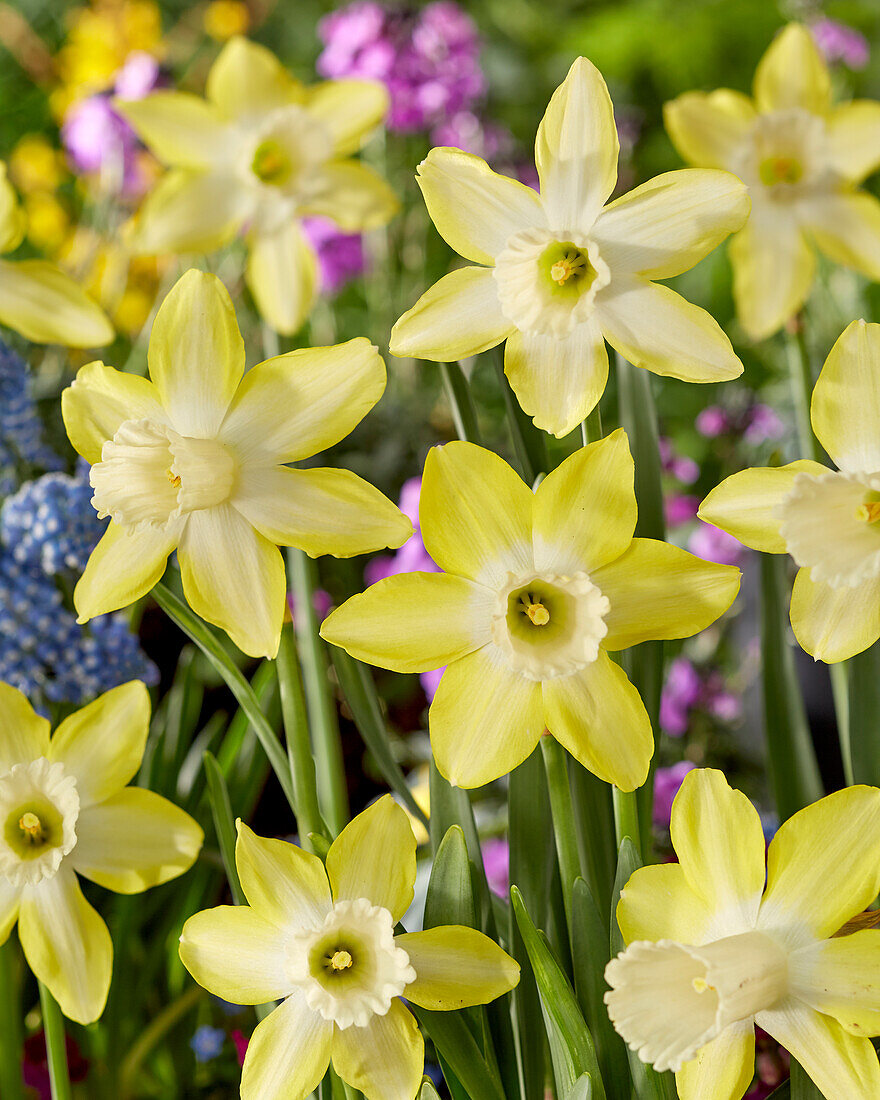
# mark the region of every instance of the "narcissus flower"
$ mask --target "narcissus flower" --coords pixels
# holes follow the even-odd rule
[[[159,159],[171,168],[141,208],[134,225],[132,248],[143,253],[213,251],[244,231],[249,252],[247,280],[262,315],[280,333],[294,333],[308,314],[316,295],[316,258],[299,222],[304,216],[326,216],[345,232],[360,232],[386,224],[397,210],[397,201],[387,184],[372,170],[351,156],[382,120],[389,104],[386,89],[378,82],[354,80],[330,81],[307,88],[292,78],[268,49],[236,36],[224,47],[208,74],[205,100],[187,93],[160,91],[139,100],[117,103],[118,108]]]
[[[117,893],[135,894],[178,876],[193,864],[204,838],[195,820],[165,799],[149,790],[126,786],[140,768],[150,720],[150,698],[144,684],[135,680],[110,691],[64,720],[50,739],[49,723],[33,711],[23,694],[0,682],[0,943],[5,942],[17,920],[20,941],[30,969],[49,989],[68,1018],[87,1025],[102,1013],[111,981],[113,948],[106,924],[81,893],[77,873]]]
[[[253,656],[275,656],[285,610],[285,571],[278,545],[295,545],[313,556],[330,553],[343,557],[403,543],[413,531],[410,523],[386,497],[349,470],[293,469],[284,464],[311,456],[345,437],[377,402],[385,387],[385,367],[375,348],[361,337],[334,347],[298,350],[260,363],[245,374],[245,351],[228,293],[217,277],[193,270],[184,275],[158,309],[147,356],[152,381],[94,362],[82,368],[61,399],[65,425],[74,448],[90,463],[94,505],[100,517],[112,517],[75,590],[74,600],[81,622],[127,605],[148,592],[162,576],[168,555],[177,548],[185,595],[193,610],[226,631],[239,648]]]
[[[477,265],[459,269],[441,279],[393,327],[391,353],[446,362],[474,355],[506,340],[505,371],[521,405],[538,426],[561,437],[573,429],[596,405],[606,385],[608,364],[605,340],[635,365],[687,381],[712,382],[738,377],[743,368],[715,319],[653,279],[666,279],[689,269],[746,220],[750,204],[744,185],[727,171],[689,169],[660,176],[604,207],[617,179],[618,143],[611,100],[600,72],[587,60],[579,57],[551,100],[537,135],[536,158],[542,194],[492,171],[482,159],[452,148],[434,148],[419,167],[418,181],[434,224],[452,248]]]
[[[498,455],[472,444],[456,441],[428,452],[420,500],[421,531],[426,550],[444,573],[417,572],[388,577],[348,601],[325,620],[321,635],[359,659],[401,672],[421,672],[447,665],[429,711],[432,748],[440,771],[455,785],[474,788],[506,774],[530,755],[546,727],[585,767],[627,791],[644,783],[653,749],[651,726],[637,691],[609,654],[649,639],[688,637],[714,622],[734,600],[741,576],[736,568],[705,562],[672,545],[633,536],[637,516],[633,464],[625,432],[620,430],[570,456],[532,491]]]
[[[776,468],[754,468],[732,475],[712,491],[701,504],[700,516],[755,549],[770,553],[788,553],[800,568],[795,580],[791,604],[791,623],[798,642],[813,657],[833,664],[865,650],[880,637],[880,350],[880,326],[860,320],[851,323],[833,346],[813,391],[810,416],[815,434],[839,469],[834,470],[807,459]]]
[[[371,1100],[413,1100],[424,1068],[424,1042],[412,1015],[399,998],[432,1010],[458,1009],[492,1001],[518,984],[519,966],[500,947],[477,930],[460,926],[443,926],[416,933],[395,934],[395,926],[411,904],[416,873],[416,841],[404,811],[387,795],[350,822],[330,848],[326,862],[284,841],[260,838],[239,821],[235,859],[248,906],[223,906],[194,915],[182,929],[180,957],[198,983],[217,996],[238,1004],[258,1004],[280,999],[282,1003],[254,1031],[245,1058],[240,1092],[244,1100],[301,1100],[315,1089],[331,1064],[341,1079]]]
[[[800,1063],[828,1100],[871,1100],[880,1095],[880,1064],[869,1037],[880,1034],[880,933],[872,930],[851,931],[842,927],[872,903],[880,890],[880,790],[862,785],[840,791],[799,812],[782,825],[770,845],[765,867],[765,842],[759,815],[745,796],[731,789],[719,771],[704,769],[687,774],[672,807],[671,837],[680,862],[637,869],[622,892],[616,915],[628,948],[607,966],[605,976],[612,990],[604,996],[614,1025],[633,1050],[658,1070],[674,1069],[681,1100],[741,1100],[754,1074],[755,1023],[774,1038]]]
[[[693,165],[729,169],[748,185],[752,203],[748,224],[732,239],[730,248],[737,312],[745,331],[756,340],[771,335],[801,308],[810,291],[815,268],[814,245],[835,262],[855,268],[875,280],[880,279],[880,202],[856,186],[880,164],[880,103],[864,100],[832,105],[830,73],[810,31],[800,24],[789,24],[770,46],[756,69],[752,99],[731,89],[685,93],[664,107],[667,132],[683,158]]]
[[[73,347],[98,347],[111,342],[114,337],[113,327],[102,309],[86,295],[77,283],[53,264],[40,260],[9,261],[0,259],[0,323],[22,334],[26,339],[38,343],[58,343]],[[22,242],[26,226],[26,217],[7,178],[5,164],[0,161],[0,253],[12,252]]]

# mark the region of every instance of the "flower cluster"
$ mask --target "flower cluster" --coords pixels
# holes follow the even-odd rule
[[[61,461],[44,441],[42,424],[31,391],[31,380],[27,365],[21,357],[0,340],[0,498],[8,495],[14,488],[23,470],[28,468],[57,469]]]

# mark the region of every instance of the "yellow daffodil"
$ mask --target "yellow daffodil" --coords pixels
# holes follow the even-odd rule
[[[447,665],[429,711],[432,748],[440,771],[455,785],[474,788],[504,775],[530,755],[546,727],[585,767],[627,791],[644,783],[653,749],[650,723],[638,693],[609,654],[649,639],[688,637],[715,621],[731,605],[740,584],[737,568],[705,562],[674,546],[633,536],[637,516],[633,464],[626,435],[622,430],[571,455],[532,491],[498,455],[471,444],[457,441],[428,452],[420,498],[420,524],[425,547],[444,573],[407,573],[385,578],[335,611],[323,623],[322,636],[358,658],[399,672],[420,672]]]
[[[729,89],[686,93],[664,107],[667,131],[682,157],[693,165],[729,169],[748,185],[752,202],[749,223],[732,239],[730,247],[737,312],[744,329],[754,340],[770,336],[802,307],[810,291],[815,268],[814,245],[835,262],[855,268],[875,280],[880,279],[880,202],[856,186],[880,164],[880,103],[865,99],[833,106],[830,74],[809,29],[792,23],[781,32],[760,61],[754,77],[753,98]]]
[[[447,361],[474,355],[505,341],[505,371],[521,405],[538,426],[560,437],[573,429],[595,407],[606,385],[608,364],[605,340],[634,364],[660,374],[695,382],[730,380],[743,368],[715,319],[653,279],[666,279],[689,269],[745,221],[750,204],[744,186],[728,172],[685,170],[657,177],[604,207],[617,181],[618,142],[611,100],[600,72],[587,60],[579,57],[551,100],[537,134],[536,158],[542,194],[492,171],[482,159],[453,148],[434,148],[419,167],[418,181],[434,224],[451,247],[476,265],[454,271],[439,281],[393,326],[392,354]]]
[[[0,941],[5,942],[17,920],[20,943],[31,970],[49,989],[67,1017],[83,1024],[95,1021],[103,1010],[111,980],[113,948],[106,924],[81,893],[76,873],[117,893],[135,894],[178,876],[192,865],[202,845],[203,831],[187,814],[154,792],[127,785],[139,770],[146,742],[150,716],[149,695],[143,683],[133,681],[108,692],[64,720],[50,739],[49,723],[33,711],[25,697],[11,686],[0,682]]]
[[[759,815],[745,796],[729,787],[720,772],[706,769],[688,773],[672,807],[671,836],[680,862],[637,869],[622,892],[616,916],[628,948],[607,966],[605,978],[613,990],[604,996],[615,1027],[644,1062],[675,1071],[681,1100],[741,1100],[753,1077],[756,1023],[794,1056],[828,1100],[873,1100],[880,1095],[880,1064],[869,1037],[880,1034],[880,933],[871,929],[836,936],[846,923],[872,903],[880,890],[880,790],[862,785],[842,790],[797,813],[782,825],[770,845],[765,868],[765,842]]]
[[[73,592],[80,622],[128,605],[148,592],[162,576],[169,554],[177,548],[185,596],[195,612],[223,629],[246,654],[273,657],[277,652],[286,604],[285,569],[278,545],[294,545],[313,556],[330,553],[343,557],[403,543],[413,531],[410,522],[383,494],[347,469],[293,469],[285,464],[309,457],[344,438],[377,402],[385,387],[385,366],[375,347],[362,337],[334,347],[298,350],[260,363],[245,374],[245,350],[228,293],[217,277],[191,269],[172,289],[156,315],[147,352],[151,381],[95,362],[83,367],[61,398],[64,422],[73,447],[91,464],[92,501],[99,515],[112,520]]]
[[[112,325],[100,307],[87,296],[76,282],[53,264],[40,260],[11,261],[4,259],[0,261],[0,324],[10,327],[31,341],[38,343],[58,343],[73,347],[96,347],[109,343],[114,337]],[[21,243],[26,227],[26,218],[6,174],[6,165],[0,161],[0,253],[12,252]]]
[[[399,998],[431,1010],[459,1009],[492,1001],[518,984],[519,965],[482,933],[464,926],[440,926],[421,932],[395,935],[395,926],[411,904],[416,873],[416,842],[404,811],[387,795],[350,822],[330,848],[326,862],[289,843],[259,837],[239,821],[235,858],[248,906],[224,906],[196,914],[183,927],[180,957],[197,982],[215,995],[236,1003],[257,1004],[280,999],[282,1003],[255,1030],[245,1057],[241,1087],[243,1100],[301,1100],[315,1089],[331,1064],[341,1079],[371,1100],[413,1100],[424,1068],[424,1042],[413,1017]]]
[[[368,81],[330,81],[307,88],[292,78],[269,50],[236,36],[225,46],[208,74],[205,101],[191,94],[163,91],[118,106],[156,156],[171,168],[141,208],[135,223],[132,247],[143,253],[210,251],[231,241],[244,228],[249,252],[246,278],[262,315],[279,333],[294,333],[306,318],[316,295],[316,259],[298,224],[303,216],[322,215],[351,233],[384,225],[395,213],[398,203],[386,183],[371,169],[351,157],[385,116],[388,100],[383,85]]]
[[[704,499],[698,514],[752,548],[770,553],[788,553],[800,567],[795,580],[791,604],[791,623],[798,642],[811,656],[833,664],[864,650],[880,638],[880,420],[880,326],[860,320],[851,323],[833,346],[815,386],[811,404],[811,420],[816,436],[838,467],[837,471],[806,459],[782,467],[748,469],[726,479]]]

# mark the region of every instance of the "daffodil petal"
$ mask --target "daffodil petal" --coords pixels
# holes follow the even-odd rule
[[[455,148],[432,148],[418,167],[417,181],[421,189],[430,216],[439,233],[458,254],[475,263],[492,265],[513,234],[530,228],[547,226],[541,200],[535,191],[520,182],[494,172],[482,158]]]
[[[698,514],[701,519],[727,532],[749,547],[768,553],[786,553],[786,543],[779,533],[778,509],[793,486],[798,473],[820,474],[826,472],[827,468],[812,460],[799,460],[781,467],[747,469],[728,477],[709,493],[700,506]]]
[[[286,597],[286,583],[283,559],[277,547],[260,534],[228,503],[214,508],[197,511],[189,515],[178,550],[184,593],[188,603],[196,613],[227,632],[233,643],[248,655],[274,658],[278,651]]]
[[[0,160],[0,253],[12,252],[21,243],[27,226],[27,218],[18,201],[17,195],[7,176],[6,164]]]
[[[756,1024],[767,1032],[795,1058],[825,1097],[835,1100],[864,1100],[868,1097],[880,1095],[880,1065],[877,1054],[869,1038],[857,1038],[846,1031],[837,1020],[813,1011],[794,999],[789,999],[776,1009],[756,1014]]]
[[[6,942],[18,919],[22,889],[18,886],[14,887],[4,879],[0,881],[0,947]]]
[[[182,434],[206,439],[216,435],[243,375],[245,367],[245,350],[229,294],[222,282],[214,275],[191,269],[181,277],[162,303],[154,319],[148,350],[149,372],[174,427]]]
[[[775,332],[800,309],[809,294],[815,270],[815,258],[797,222],[776,204],[772,212],[753,212],[749,223],[731,239],[729,253],[733,269],[733,288],[738,318],[749,337],[754,340],[764,339]]]
[[[539,333],[512,332],[508,338],[504,356],[505,372],[523,410],[533,417],[534,425],[559,437],[565,436],[581,423],[595,407],[604,392],[608,373],[608,357],[601,329],[594,318],[574,328],[568,336],[560,338]]]
[[[701,167],[729,169],[736,160],[748,138],[757,116],[752,100],[741,93],[728,89],[718,89],[709,93],[687,92],[664,105],[664,121],[667,132],[674,146],[685,161]]]
[[[541,185],[541,194],[549,224],[570,229],[589,229],[596,215],[616,184],[619,146],[611,99],[599,70],[587,58],[579,57],[573,63],[565,80],[554,92],[539,127],[536,140],[536,163]]]
[[[303,1100],[316,1090],[329,1065],[334,1026],[308,1007],[304,992],[298,988],[256,1028],[251,1037],[245,1057],[241,1083],[241,1100]]]
[[[103,802],[120,791],[136,774],[141,764],[149,728],[151,706],[148,691],[141,681],[133,680],[105,692],[96,699],[67,717],[56,729],[50,744],[48,758],[64,765],[65,771],[75,777],[81,806],[86,807]]]
[[[235,508],[268,540],[279,545],[297,546],[314,557],[324,554],[347,557],[388,547],[398,548],[412,535],[412,523],[380,491],[350,471],[333,469],[293,469],[283,466],[261,468],[249,467],[241,469],[232,501]]]
[[[420,496],[420,525],[426,550],[441,569],[475,580],[497,590],[506,582],[508,572],[521,574],[534,572],[531,531],[534,494],[505,461],[491,451],[463,441],[455,441],[440,447],[431,448],[426,458]]]
[[[81,624],[97,616],[128,606],[149,592],[161,578],[165,570],[168,557],[177,544],[177,528],[165,531],[153,526],[136,530],[122,527],[111,522],[89,559],[84,571],[74,590],[74,602]]]
[[[320,173],[321,187],[317,193],[301,205],[301,215],[321,216],[331,219],[343,232],[360,233],[385,226],[399,210],[399,201],[389,184],[372,168],[355,160],[340,160],[323,166]]]
[[[73,447],[91,464],[101,461],[103,444],[113,437],[121,424],[126,420],[149,419],[161,424],[168,420],[155,385],[148,379],[107,366],[98,360],[81,367],[72,383],[62,392],[62,410],[65,428]]]
[[[25,696],[10,684],[0,682],[0,727],[4,731],[0,743],[0,774],[7,772],[16,764],[29,763],[48,754],[50,726],[48,720],[36,713]]]
[[[698,944],[703,942],[713,914],[703,898],[692,889],[679,863],[651,865],[637,869],[631,876],[621,892],[616,914],[619,927],[627,945],[637,940],[657,941],[666,939],[688,944]]]
[[[261,315],[278,333],[291,335],[298,331],[311,311],[318,293],[318,271],[315,253],[298,224],[291,220],[273,233],[252,233],[248,239],[249,249],[246,275],[248,283]]]
[[[868,907],[880,892],[880,789],[864,786],[855,786],[838,791],[803,809],[783,823],[770,844],[767,862],[767,886],[758,927],[790,929],[793,938],[804,936],[813,940],[827,938],[839,930],[845,922]]]
[[[803,205],[802,216],[805,229],[814,239],[819,248],[834,262],[854,268],[876,281],[880,279],[880,201],[875,197],[859,190],[826,195],[812,198]]]
[[[792,592],[790,615],[793,631],[800,646],[815,659],[831,664],[845,660],[865,650],[880,638],[880,580],[871,580],[853,587],[833,587],[822,581],[813,581],[808,569],[800,569],[796,576]]]
[[[396,322],[392,329],[390,347],[391,353],[398,357],[424,358],[442,362],[449,362],[475,355],[499,344],[514,330],[514,326],[502,313],[493,272],[490,268],[464,267],[446,275],[424,293],[415,305]]]
[[[181,933],[179,953],[183,964],[199,985],[214,995],[237,1005],[264,1004],[289,995],[294,987],[286,975],[286,960],[289,941],[289,930],[269,921],[250,907],[243,906],[221,906],[196,913],[187,920]]]
[[[37,884],[24,886],[19,915],[18,934],[28,965],[33,973],[50,991],[67,1018],[83,1025],[96,1021],[104,1009],[111,980],[113,949],[109,932],[102,918],[83,896],[75,874],[69,867],[62,866],[54,876]]]
[[[441,679],[429,711],[429,726],[433,753],[440,772],[453,785],[468,788],[479,787],[508,773],[529,756],[537,744],[545,726],[540,684],[510,670],[494,645],[487,646],[449,665]]]
[[[856,100],[834,106],[827,123],[826,139],[829,158],[835,169],[852,183],[859,183],[880,166],[880,103],[872,100]]]
[[[817,941],[789,956],[789,972],[792,993],[818,1012],[834,1017],[850,1034],[863,1037],[880,1036],[880,933],[873,929],[866,929],[853,934]]]
[[[307,91],[287,72],[270,49],[237,35],[225,45],[211,67],[206,80],[206,97],[228,118],[241,118],[266,112],[305,100]]]
[[[326,857],[326,867],[332,890],[334,902],[366,898],[374,905],[383,907],[391,913],[395,923],[401,919],[412,903],[416,872],[416,840],[407,814],[390,795],[384,795],[351,821],[334,841]]]
[[[741,228],[749,214],[750,202],[745,185],[732,173],[712,169],[683,169],[655,177],[613,202],[602,211],[591,234],[598,245],[602,257],[614,273],[620,271],[658,279],[670,278],[690,269],[733,232]]]
[[[637,510],[634,488],[634,467],[626,434],[621,428],[607,437],[581,448],[564,461],[542,481],[535,494],[533,518],[533,542],[535,567],[538,572],[568,575],[580,571],[590,572],[619,557],[630,545],[636,524]]]
[[[716,769],[700,768],[688,773],[673,803],[670,827],[672,842],[689,885],[706,903],[713,914],[711,938],[719,938],[754,928],[765,882],[765,840],[759,815],[747,797],[729,786],[723,774]]]
[[[114,105],[134,129],[143,141],[164,164],[196,169],[207,167],[221,158],[229,142],[228,130],[217,109],[200,97],[184,92],[161,90],[137,100],[115,100]]]
[[[40,260],[27,260],[15,262],[0,260],[0,323],[9,327],[34,343],[55,343],[73,347],[97,347],[110,343],[114,337],[113,327],[103,310],[82,289],[79,284],[53,264]]]
[[[596,317],[607,341],[630,362],[658,374],[692,382],[705,383],[729,380],[739,376],[743,368],[726,335],[709,313],[687,301],[668,287],[630,276],[611,283],[608,293],[598,295]]]
[[[250,463],[279,464],[308,458],[345,438],[374,406],[384,392],[386,379],[385,365],[375,346],[362,337],[329,347],[300,349],[257,364],[245,375],[222,426],[220,439],[233,445],[236,452]]]
[[[143,255],[160,255],[166,253],[208,253],[227,244],[234,239],[250,210],[247,196],[232,173],[225,171],[210,171],[174,168],[166,172],[144,201],[130,225],[128,243],[133,253]]]
[[[832,347],[814,388],[811,405],[811,420],[818,439],[840,469],[863,473],[880,469],[880,344],[880,325],[867,323],[862,319],[850,323]]]
[[[298,846],[278,839],[260,837],[239,820],[236,848],[236,863],[245,896],[256,913],[280,928],[300,927],[313,928],[320,926],[331,907],[330,885],[321,859]]]
[[[192,866],[202,846],[204,832],[191,817],[168,800],[149,790],[132,787],[122,790],[96,805],[89,806],[81,812],[76,824],[77,844],[71,855],[72,865],[79,873],[106,888],[124,894],[138,893],[179,876]]]
[[[803,24],[789,23],[777,36],[763,56],[756,69],[753,88],[755,101],[760,112],[767,112],[800,109],[819,115],[827,114],[830,110],[831,90],[830,74],[810,29]]]
[[[395,944],[406,951],[417,974],[416,980],[407,986],[405,992],[406,999],[422,1007],[433,1010],[456,1010],[474,1005],[487,1004],[511,990],[519,981],[520,966],[493,941],[477,930],[462,926],[442,926],[419,932],[405,934],[395,937]]]
[[[633,540],[628,549],[618,558],[592,573],[592,580],[608,598],[611,606],[605,620],[608,630],[602,646],[611,651],[624,649],[646,640],[690,637],[715,622],[732,604],[739,589],[741,573],[736,567],[708,562],[678,547],[659,541],[639,538]]]
[[[700,1100],[711,1096],[712,1100],[741,1100],[754,1076],[755,1052],[755,1030],[752,1020],[746,1020],[728,1026],[714,1039],[702,1047],[695,1059],[686,1063],[675,1076],[677,1089],[680,1100]]]
[[[382,122],[389,107],[389,94],[384,84],[377,80],[340,79],[323,82],[307,89],[306,103],[310,114],[322,121],[331,133],[336,154],[341,156],[348,155],[358,150]]]
[[[372,1100],[408,1100],[416,1095],[424,1069],[424,1041],[415,1020],[399,999],[394,999],[386,1016],[374,1015],[366,1026],[333,1030],[332,1059],[334,1071],[350,1086],[361,1091]]]
[[[582,765],[605,781],[625,791],[633,791],[645,782],[654,747],[650,721],[638,692],[618,665],[600,648],[598,659],[574,674],[543,681],[542,688],[545,717],[548,730]]]

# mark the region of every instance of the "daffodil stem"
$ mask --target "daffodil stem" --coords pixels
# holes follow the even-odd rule
[[[21,1001],[20,983],[18,979],[18,950],[11,936],[0,948],[0,1096],[5,1100],[23,1100]]]
[[[52,1100],[71,1100],[71,1094],[66,1048],[65,1030],[61,1010],[49,991],[40,981],[39,986],[40,999],[47,1054]]]
[[[576,879],[582,876],[577,841],[577,834],[566,755],[564,748],[552,736],[546,735],[540,739],[546,773],[555,840],[562,884],[565,912],[570,934],[572,929],[572,917],[573,889]]]
[[[325,829],[319,806],[315,762],[312,752],[307,710],[295,638],[291,627],[284,625],[276,664],[285,733],[295,795],[298,827],[301,842],[309,848],[309,834],[324,835]]]
[[[494,361],[499,382],[504,400],[514,448],[523,478],[530,485],[534,484],[539,475],[548,473],[548,460],[545,434],[539,429],[535,427],[528,415],[522,410],[506,376],[500,356],[495,355]]]
[[[480,445],[481,440],[476,411],[472,398],[468,381],[459,363],[438,363],[447,398],[449,402],[458,439]]]
[[[812,430],[810,412],[812,393],[814,382],[805,332],[803,317],[801,314],[794,322],[794,331],[786,331],[786,348],[798,434],[800,457],[812,459],[820,462],[824,461],[824,454]]]
[[[640,831],[638,798],[636,792],[624,792],[613,785],[612,793],[614,812],[615,828],[618,848],[625,837],[629,837],[640,858],[642,853],[642,847]]]
[[[581,424],[581,432],[582,444],[585,446],[591,442],[595,442],[602,438],[603,432],[602,420],[599,403],[598,402],[586,419]]]
[[[840,662],[828,666],[831,683],[845,781],[848,786],[854,783],[852,728],[850,717],[850,690],[849,662]],[[858,708],[859,700],[852,700]]]
[[[880,642],[853,657],[843,665],[831,665],[832,674],[838,670],[848,684],[847,735],[841,742],[846,780],[849,785],[856,783],[877,786],[880,782],[880,729],[878,725],[878,710],[880,706]]]
[[[348,796],[336,708],[328,675],[328,658],[321,639],[313,600],[317,584],[316,564],[303,552],[292,547],[287,554],[288,568],[294,599],[294,622],[310,727],[313,739],[317,776],[317,788],[322,814],[333,836],[339,835],[349,819]]]

